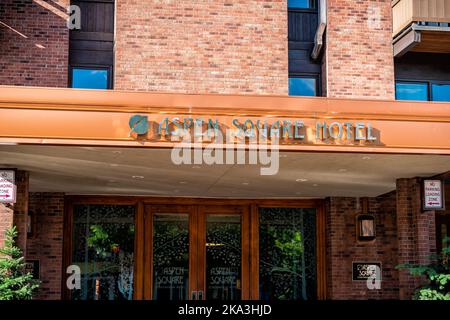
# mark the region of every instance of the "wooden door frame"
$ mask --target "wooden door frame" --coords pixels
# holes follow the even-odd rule
[[[210,214],[213,215],[218,214],[237,215],[241,215],[241,300],[250,300],[250,285],[252,280],[250,276],[250,234],[246,233],[250,231],[250,220],[248,206],[244,205],[198,205],[199,238],[198,248],[199,260],[201,263],[198,270],[198,289],[203,290],[203,298],[206,299],[206,294],[207,290],[206,285],[206,250],[202,249],[206,247],[206,216]]]
[[[171,205],[194,206],[193,215],[198,219],[198,207],[203,205],[208,206],[243,206],[248,213],[242,216],[248,216],[250,229],[249,246],[249,269],[250,279],[249,300],[259,300],[259,208],[263,207],[294,208],[311,208],[316,209],[316,231],[317,259],[316,263],[317,273],[317,299],[322,300],[326,299],[327,280],[326,275],[326,235],[324,199],[222,199],[200,198],[165,197],[129,196],[94,196],[73,195],[65,197],[62,275],[61,280],[62,299],[70,299],[70,292],[66,285],[66,268],[71,264],[72,250],[73,205],[103,205],[135,205],[135,243],[134,290],[133,299],[142,300],[148,292],[149,288],[145,288],[144,283],[145,271],[145,256],[151,253],[149,248],[145,248],[145,237],[151,237],[151,233],[145,231],[148,223],[145,219],[145,207],[149,205]]]
[[[326,278],[326,235],[325,212],[324,201],[321,199],[307,199],[305,200],[296,200],[292,201],[278,200],[265,200],[256,205],[252,205],[251,214],[251,248],[250,253],[254,255],[250,260],[252,262],[251,267],[251,272],[253,279],[251,292],[252,294],[251,300],[259,300],[259,212],[259,208],[288,208],[311,209],[316,209],[316,284],[317,300],[325,300],[327,287]]]
[[[144,231],[145,240],[143,244],[145,254],[144,257],[143,270],[150,270],[150,272],[143,272],[143,279],[144,283],[143,288],[143,300],[149,300],[153,299],[153,218],[154,214],[161,213],[188,214],[189,246],[189,270],[188,299],[190,299],[190,294],[196,286],[197,275],[194,271],[198,268],[195,257],[197,256],[197,245],[195,245],[198,219],[197,210],[193,205],[184,206],[177,204],[159,204],[155,205],[145,205],[144,219],[145,223],[145,233]]]

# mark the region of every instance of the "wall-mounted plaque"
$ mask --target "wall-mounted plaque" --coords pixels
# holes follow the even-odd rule
[[[352,279],[355,281],[365,281],[374,275],[377,276],[377,279],[381,280],[381,271],[382,267],[381,262],[352,262]],[[380,273],[378,276],[376,273],[378,269]]]
[[[32,274],[33,275],[33,279],[39,280],[40,278],[40,265],[39,260],[26,260],[25,265],[25,272],[28,272]]]

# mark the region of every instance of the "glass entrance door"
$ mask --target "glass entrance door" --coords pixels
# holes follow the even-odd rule
[[[144,298],[158,300],[202,300],[206,299],[217,300],[237,300],[249,298],[249,233],[248,213],[244,206],[148,206],[146,210],[145,223],[145,251]]]

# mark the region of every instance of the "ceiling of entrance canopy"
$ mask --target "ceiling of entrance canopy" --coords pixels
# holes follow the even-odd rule
[[[280,153],[278,173],[273,175],[261,175],[261,167],[269,167],[262,165],[222,164],[186,164],[176,165],[171,161],[171,149],[116,148],[13,145],[0,145],[0,168],[10,167],[30,171],[30,190],[36,192],[62,192],[72,194],[174,196],[223,198],[302,198],[336,196],[376,196],[394,190],[396,178],[409,178],[417,176],[431,176],[450,170],[450,157],[439,155],[416,155],[288,152]]]

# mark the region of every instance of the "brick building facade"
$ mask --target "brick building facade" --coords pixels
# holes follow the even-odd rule
[[[219,112],[220,116],[265,115],[269,118],[297,115],[319,119],[338,113],[341,118],[381,122],[392,126],[380,134],[384,144],[365,146],[357,143],[327,147],[313,145],[310,149],[286,150],[301,155],[303,151],[322,153],[317,162],[339,162],[333,170],[344,173],[353,169],[341,169],[347,160],[337,160],[341,151],[358,154],[403,154],[413,157],[423,154],[423,160],[410,160],[418,166],[402,177],[402,157],[395,160],[396,169],[390,168],[391,176],[382,181],[375,178],[361,187],[357,176],[342,177],[341,184],[330,184],[325,195],[316,190],[328,184],[322,181],[327,165],[298,174],[299,161],[272,191],[255,193],[256,198],[296,201],[286,188],[286,196],[274,197],[289,177],[300,183],[310,180],[311,184],[297,193],[300,202],[319,198],[324,209],[324,251],[323,272],[318,269],[317,278],[324,278],[321,299],[409,299],[421,281],[395,266],[405,263],[428,263],[437,249],[435,211],[421,211],[421,179],[446,173],[450,142],[440,131],[434,135],[443,137],[436,146],[412,145],[404,147],[399,132],[404,122],[421,121],[448,131],[450,115],[450,104],[437,105],[428,116],[421,111],[410,115],[408,105],[395,101],[397,74],[402,70],[400,58],[394,56],[392,1],[314,1],[311,8],[290,8],[287,1],[166,1],[106,1],[98,6],[111,4],[115,17],[99,18],[100,10],[95,11],[97,21],[109,21],[98,27],[82,19],[82,31],[68,30],[66,26],[68,0],[51,1],[5,0],[0,4],[0,85],[5,86],[2,107],[8,108],[49,110],[56,106],[63,116],[49,116],[51,120],[69,119],[75,123],[58,122],[58,134],[50,135],[35,127],[37,140],[28,134],[0,133],[3,143],[15,138],[14,144],[47,144],[70,149],[8,150],[8,146],[0,146],[0,168],[16,168],[17,200],[16,204],[0,204],[0,247],[6,229],[14,224],[19,230],[18,242],[27,260],[39,260],[41,285],[36,299],[60,299],[65,297],[65,267],[74,246],[66,247],[72,236],[73,218],[71,196],[149,196],[190,197],[190,193],[182,189],[198,166],[185,169],[185,176],[172,180],[171,194],[139,184],[139,179],[167,168],[160,162],[148,166],[155,170],[147,173],[144,164],[135,165],[136,173],[103,171],[102,160],[108,168],[126,167],[129,160],[120,160],[129,137],[115,140],[98,135],[77,143],[80,137],[64,137],[59,133],[85,123],[79,113],[67,116],[65,112],[86,112],[85,118],[97,112],[132,113],[186,113]],[[37,97],[29,90],[13,102],[10,97],[11,86],[62,87],[74,86],[76,70],[107,71],[109,89],[120,91],[163,94],[159,96],[118,95],[108,104],[103,104],[103,92],[88,100],[82,90],[64,100],[65,90]],[[358,261],[376,261],[382,263],[382,288],[370,291],[365,282],[352,280],[352,263]],[[375,218],[376,239],[367,242],[358,241],[357,218],[367,200],[367,213]],[[284,100],[292,92],[291,79],[317,79],[312,90],[323,98]],[[316,34],[321,17],[317,7],[326,3],[326,28],[319,56],[311,59],[311,51],[319,45]],[[135,298],[147,298],[145,272],[135,265]],[[251,198],[233,193],[232,177],[226,181],[218,199]],[[233,109],[219,100],[203,105],[201,100],[214,99],[209,94],[226,95],[241,107]],[[241,188],[252,183],[249,172],[242,171],[235,174]],[[287,34],[287,25],[310,30],[308,36]],[[143,250],[136,246],[135,264],[147,263]],[[277,99],[257,106],[251,98],[256,95]],[[104,158],[93,155],[97,146],[112,148]],[[399,109],[392,114],[377,107],[375,100]],[[258,285],[249,280],[252,291],[245,298],[259,298]],[[27,215],[32,212],[33,235],[27,237]],[[111,132],[125,133],[118,120],[111,123]],[[95,1],[71,1],[84,10]],[[381,178],[386,170],[378,165],[371,167]],[[185,96],[197,99],[198,106],[184,103]],[[136,236],[144,235],[143,227],[136,222]],[[64,154],[77,147],[70,163]],[[412,112],[433,105],[415,104]],[[324,113],[313,109],[324,100]],[[130,157],[148,159],[130,150]],[[438,177],[448,185],[448,173]],[[89,170],[83,178],[74,171]],[[167,181],[159,176],[156,182],[162,185]],[[196,188],[206,181],[193,180]],[[23,99],[36,99],[36,105],[27,102]],[[260,179],[258,183],[276,183]],[[149,156],[154,162],[160,155]],[[258,208],[253,201],[248,208]],[[30,162],[34,155],[38,164]],[[132,176],[132,185],[125,177]],[[255,241],[253,232],[249,242]],[[354,189],[345,189],[347,183]]]
[[[0,35],[0,40],[2,44],[0,48],[0,71],[0,84],[5,85],[34,86],[67,87],[68,79],[67,73],[68,65],[68,49],[69,31],[66,26],[66,8],[70,1],[66,0],[39,3],[26,0],[22,1],[4,0],[0,5],[0,11],[2,26],[2,31]]]

